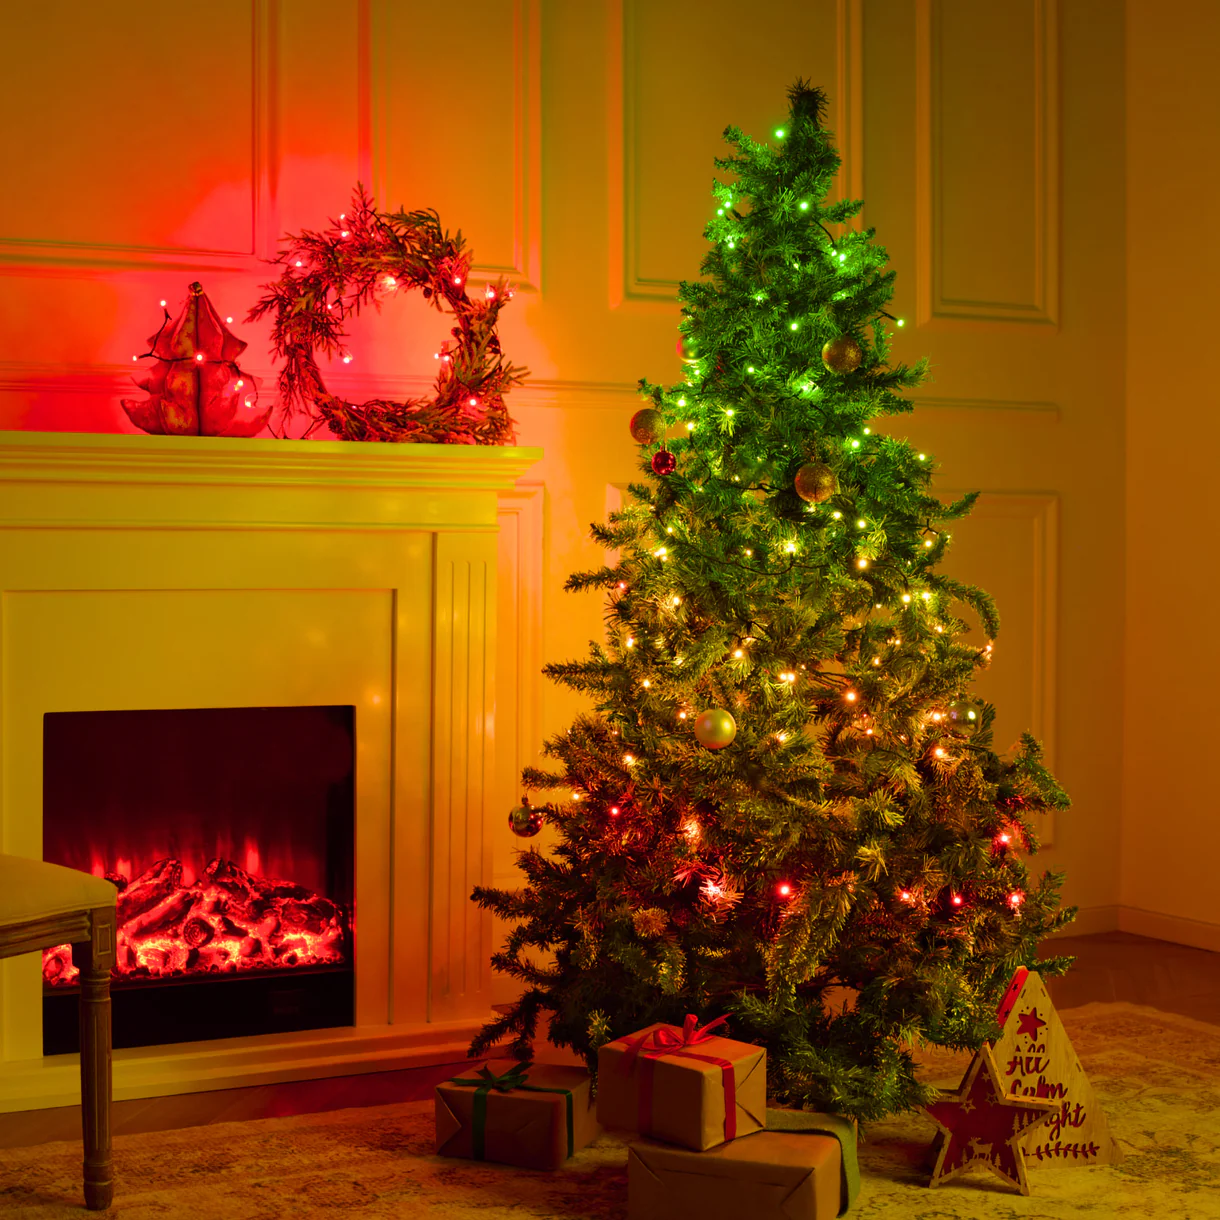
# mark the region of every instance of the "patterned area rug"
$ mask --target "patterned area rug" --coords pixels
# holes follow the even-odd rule
[[[116,1139],[117,1201],[106,1215],[131,1220],[279,1220],[426,1217],[433,1220],[621,1220],[626,1216],[625,1145],[606,1135],[553,1174],[432,1157],[432,1105],[430,1101],[192,1128]],[[984,1172],[929,1191],[924,1160],[935,1128],[914,1113],[869,1127],[861,1147],[862,1191],[854,1214],[865,1220],[987,1220],[1150,1217],[1220,1220],[1220,1028],[1126,1004],[1093,1004],[1061,1014],[1127,1159],[1117,1167],[1029,1168],[1032,1196],[1024,1198]],[[24,1220],[82,1217],[79,1144],[58,1143],[0,1152],[0,1214]],[[969,1056],[929,1055],[924,1066],[928,1079],[955,1088]]]

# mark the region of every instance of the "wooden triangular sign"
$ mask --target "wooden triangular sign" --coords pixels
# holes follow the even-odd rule
[[[1029,1166],[1117,1164],[1123,1157],[1111,1134],[1106,1117],[1038,973],[1021,968],[1016,972],[1001,1002],[997,1015],[1003,1033],[994,1046],[994,1055],[1007,1096],[1058,1101],[1061,1109],[1021,1146]]]

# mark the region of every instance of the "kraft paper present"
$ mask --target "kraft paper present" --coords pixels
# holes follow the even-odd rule
[[[440,1155],[492,1161],[527,1168],[553,1170],[599,1135],[589,1073],[581,1068],[497,1060],[438,1085],[435,1092],[436,1151]]]
[[[628,1220],[671,1220],[680,1216],[696,1216],[702,1220],[829,1220],[845,1211],[848,1205],[841,1186],[841,1147],[834,1137],[802,1132],[763,1130],[702,1153],[645,1140],[630,1145],[628,1156]]]
[[[600,1047],[598,1058],[598,1119],[604,1127],[632,1131],[698,1151],[764,1129],[766,1110],[766,1050],[699,1029],[691,1016],[683,1027],[658,1024]]]

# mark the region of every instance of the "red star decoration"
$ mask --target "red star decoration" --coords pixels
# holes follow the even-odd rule
[[[939,1150],[930,1184],[934,1186],[952,1179],[974,1164],[981,1164],[1028,1196],[1029,1190],[1020,1143],[1032,1128],[1048,1120],[1058,1108],[1057,1102],[1006,1097],[990,1045],[984,1044],[975,1057],[957,1093],[923,1108],[945,1135],[937,1140]]]
[[[1038,1030],[1045,1025],[1046,1021],[1038,1018],[1036,1006],[1028,1012],[1020,1014],[1018,1018],[1018,1036],[1027,1036],[1034,1039],[1038,1038]]]

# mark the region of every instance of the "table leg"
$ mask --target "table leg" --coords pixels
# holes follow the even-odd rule
[[[110,1127],[112,1088],[110,972],[115,960],[115,909],[111,908],[91,911],[92,933],[90,942],[72,945],[73,962],[80,970],[80,1055],[85,1198],[87,1208],[100,1211],[109,1207],[113,1196],[111,1133]]]

